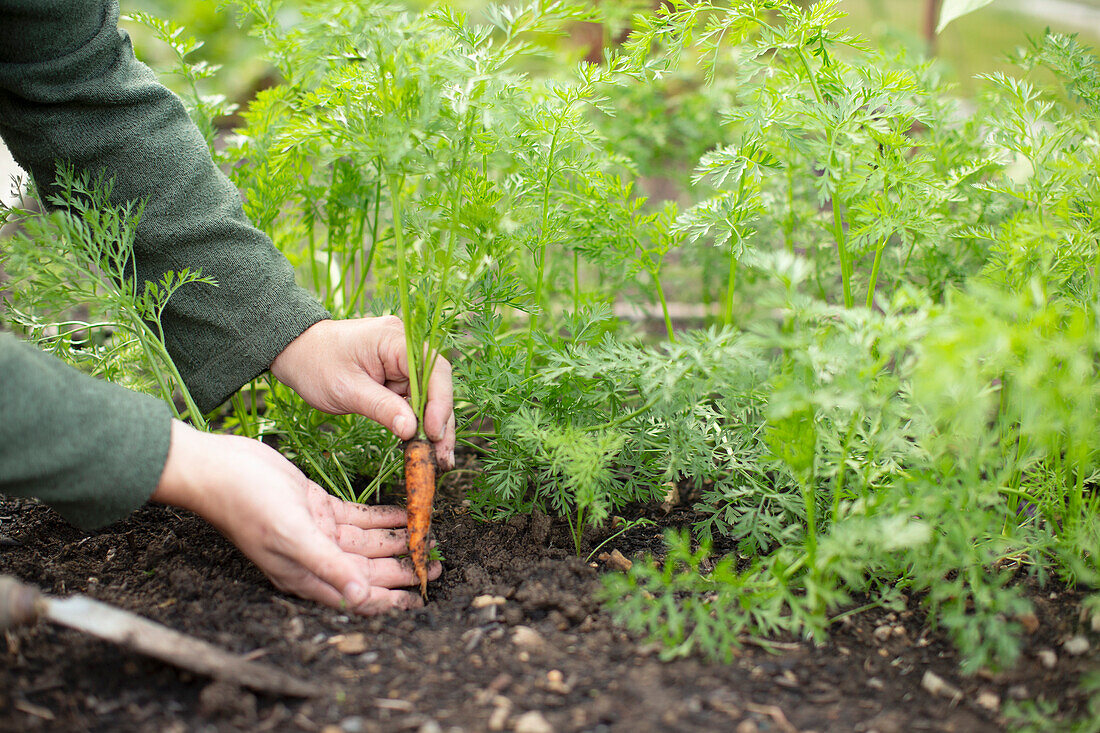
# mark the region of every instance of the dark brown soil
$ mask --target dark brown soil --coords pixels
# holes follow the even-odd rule
[[[55,594],[85,593],[322,684],[329,694],[310,701],[274,698],[196,676],[69,630],[46,625],[8,632],[0,648],[0,731],[362,731],[540,730],[573,731],[959,731],[1001,730],[1004,706],[1015,697],[1054,702],[1061,714],[1079,714],[1086,703],[1076,686],[1084,669],[1097,668],[1096,637],[1088,654],[1072,658],[1062,653],[1061,642],[1081,630],[1079,593],[1056,588],[1032,589],[1039,623],[1017,668],[997,676],[960,677],[957,657],[942,635],[927,628],[919,611],[868,611],[838,625],[829,644],[782,643],[770,651],[747,644],[729,666],[693,659],[661,662],[654,647],[616,627],[597,600],[603,566],[592,567],[571,555],[563,526],[543,516],[519,517],[502,524],[479,524],[455,502],[442,504],[434,525],[446,572],[433,586],[430,605],[423,611],[374,619],[353,618],[279,593],[227,542],[195,515],[149,506],[107,530],[87,536],[67,525],[54,512],[33,502],[0,499],[0,568]],[[661,527],[639,528],[609,544],[628,555],[660,548]],[[960,690],[956,700],[927,693],[920,681],[929,670]],[[1036,657],[1042,648],[1058,651],[1057,664],[1049,670]],[[478,596],[502,596],[503,604],[474,608]],[[685,510],[671,520],[691,521]]]

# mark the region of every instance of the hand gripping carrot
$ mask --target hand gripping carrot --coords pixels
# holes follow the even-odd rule
[[[425,439],[417,438],[404,443],[405,469],[405,479],[407,498],[409,548],[416,575],[420,582],[421,595],[426,598],[429,560],[429,541],[432,507],[436,485],[436,469],[432,444]]]

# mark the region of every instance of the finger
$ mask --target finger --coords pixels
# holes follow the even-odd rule
[[[315,601],[338,610],[349,610],[357,614],[366,616],[384,613],[392,609],[410,609],[422,606],[423,602],[418,595],[407,592],[375,587],[370,587],[364,601],[352,606],[336,589],[313,576],[305,576],[293,587],[282,588],[300,597]]]
[[[299,540],[279,552],[289,560],[296,563],[322,581],[340,592],[342,596],[351,606],[358,606],[367,599],[372,581],[368,569],[361,564],[362,559],[356,555],[343,552],[336,542],[317,530],[306,531]]]
[[[405,591],[374,587],[366,601],[352,609],[355,613],[366,616],[384,613],[392,609],[407,610],[422,607],[424,602],[418,594]]]
[[[302,598],[318,602],[330,607],[338,609],[348,607],[348,602],[335,588],[310,574],[303,574],[303,576],[291,583],[275,583],[279,590],[296,595]]]
[[[407,398],[409,394],[409,383],[408,379],[387,379],[384,383],[385,388],[403,397]]]
[[[407,525],[407,513],[403,508],[395,506],[364,505],[346,501],[330,496],[334,516],[337,523],[350,525],[364,529],[380,529],[404,527]]]
[[[353,411],[377,422],[390,430],[398,437],[404,440],[409,440],[416,436],[417,420],[411,407],[403,398],[364,375],[365,377],[357,381],[350,399],[350,406]]]
[[[343,525],[338,528],[337,535],[337,543],[344,552],[351,552],[369,558],[385,558],[408,553],[408,535],[406,529],[373,529],[367,530],[347,525]]]
[[[449,427],[453,438],[453,424],[449,422],[453,411],[453,391],[451,367],[448,361],[440,355],[435,361],[429,381],[427,391],[427,401],[424,417],[424,430],[428,437],[435,443],[446,441]]]
[[[399,588],[417,585],[419,581],[415,573],[411,560],[407,558],[388,558],[376,559],[360,558],[360,563],[371,581],[371,585],[386,588]],[[443,570],[440,562],[434,562],[429,567],[429,580],[437,579]]]
[[[447,423],[447,428],[444,434],[444,438],[438,442],[434,443],[435,452],[437,463],[442,470],[445,471],[453,469],[455,465],[454,453],[456,442],[456,431],[455,416],[453,412],[449,416]]]
[[[380,318],[381,324],[372,324],[372,333],[369,338],[364,339],[364,344],[370,344],[374,351],[372,362],[376,359],[382,371],[379,381],[407,379],[409,372],[408,368],[407,347],[404,328],[402,321],[394,315]],[[380,329],[374,330],[374,325],[381,325]]]

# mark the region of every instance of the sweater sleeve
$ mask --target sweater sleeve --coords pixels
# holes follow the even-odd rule
[[[84,529],[93,529],[121,518],[145,502],[155,489],[167,458],[170,441],[170,412],[167,405],[157,399],[88,376],[8,334],[0,332],[0,493],[39,498],[59,511],[69,522]]]
[[[48,189],[59,161],[113,180],[113,202],[145,201],[134,249],[137,281],[156,280],[167,270],[198,269],[217,280],[218,286],[194,285],[183,288],[171,298],[164,320],[167,349],[201,410],[212,410],[248,381],[263,372],[294,337],[329,314],[310,294],[295,285],[292,267],[267,238],[247,221],[236,190],[213,163],[204,141],[178,98],[157,82],[152,72],[135,59],[128,35],[118,29],[118,0],[0,0],[0,133],[18,163]]]

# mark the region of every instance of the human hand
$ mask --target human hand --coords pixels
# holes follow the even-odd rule
[[[319,321],[297,337],[272,363],[270,370],[279,381],[291,387],[314,408],[332,414],[361,414],[376,421],[404,440],[415,438],[418,420],[405,398],[409,388],[405,333],[401,320],[394,316]],[[450,363],[440,356],[436,361],[427,386],[427,401],[424,417],[424,432],[434,444],[437,462],[445,470],[454,467],[455,423]]]
[[[397,507],[368,506],[346,502],[329,495],[272,448],[249,438],[200,432],[173,419],[170,452],[152,500],[192,510],[209,521],[261,569],[278,589],[366,616],[396,608],[407,609],[423,605],[419,595],[398,589],[418,584],[411,562],[394,556],[408,552],[405,511]],[[433,580],[442,572],[438,561],[428,569]]]

